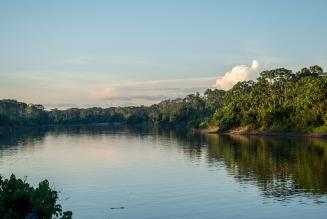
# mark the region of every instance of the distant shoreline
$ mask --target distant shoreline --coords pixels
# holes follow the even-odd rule
[[[248,130],[243,127],[239,127],[228,130],[221,131],[218,127],[206,128],[189,128],[191,129],[185,128],[184,129],[173,127],[161,127],[165,129],[177,130],[182,131],[180,130],[189,131],[195,133],[215,134],[220,135],[240,135],[245,136],[278,137],[294,137],[317,138],[327,138],[327,133],[323,132],[321,133],[315,132],[278,132],[270,131]],[[78,127],[99,126],[111,128],[126,127],[136,127],[140,128],[145,127],[160,128],[159,126],[139,125],[134,126],[125,124],[97,123],[93,123],[91,124],[67,124],[53,125],[31,126],[0,126],[0,135],[13,133],[18,132],[26,131],[47,130],[53,128],[61,128]]]

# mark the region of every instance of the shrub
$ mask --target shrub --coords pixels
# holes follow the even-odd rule
[[[3,179],[0,175],[0,212],[1,218],[6,219],[18,219],[32,217],[30,218],[48,219],[55,218],[68,219],[72,219],[72,212],[68,211],[63,213],[61,205],[57,204],[58,196],[58,192],[54,190],[49,186],[49,182],[45,180],[39,183],[38,187],[35,188],[31,186],[24,180],[17,178],[12,174],[9,179]]]

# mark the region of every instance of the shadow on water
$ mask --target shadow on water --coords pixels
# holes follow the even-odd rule
[[[32,151],[37,143],[43,144],[42,143],[46,134],[47,130],[43,128],[38,128],[40,129],[18,129],[13,132],[10,132],[3,134],[0,135],[0,160],[4,153],[14,153],[20,150],[32,149]]]
[[[228,172],[228,174],[241,184],[248,184],[255,185],[261,192],[263,197],[272,198],[281,201],[285,201],[290,198],[294,197],[309,196],[314,198],[327,195],[327,140],[321,139],[287,138],[271,138],[236,136],[223,136],[212,134],[196,134],[166,130],[135,127],[121,127],[109,128],[106,126],[84,126],[82,127],[55,127],[45,130],[45,129],[30,131],[19,132],[4,136],[0,136],[0,160],[3,152],[10,148],[15,148],[34,145],[37,142],[42,142],[47,134],[56,135],[68,134],[71,135],[87,135],[94,136],[112,133],[118,133],[131,135],[141,137],[149,136],[155,138],[166,139],[173,143],[188,157],[195,160],[205,159],[205,161],[209,167],[224,167]]]

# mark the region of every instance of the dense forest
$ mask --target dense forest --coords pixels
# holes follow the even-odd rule
[[[296,72],[282,68],[262,71],[256,81],[245,81],[237,83],[228,91],[213,89],[206,90],[202,96],[198,93],[189,95],[182,99],[166,100],[150,106],[101,108],[97,107],[83,109],[75,108],[64,110],[53,109],[48,111],[41,105],[28,104],[12,100],[0,100],[0,126],[6,127],[11,126],[61,125],[101,123],[137,125],[147,124],[157,126],[164,126],[186,128],[200,128],[219,127],[223,132],[237,127],[246,127],[250,130],[281,131],[322,132],[327,132],[327,75],[320,66],[314,65]]]

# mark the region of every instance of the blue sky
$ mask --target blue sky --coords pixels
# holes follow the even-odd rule
[[[303,66],[318,64],[327,69],[327,45],[326,41],[327,25],[326,11],[327,1],[320,0],[306,1],[285,0],[211,1],[206,0],[190,1],[161,1],[157,0],[103,1],[96,0],[88,1],[60,0],[54,1],[38,0],[22,1],[10,0],[0,0],[0,98],[12,98],[27,102],[41,103],[51,107],[79,106],[81,107],[95,105],[100,106],[150,104],[166,98],[172,98],[213,87],[227,71],[241,75],[240,79],[248,79],[256,76],[261,69],[284,67],[296,70]],[[251,65],[253,60],[257,60],[259,67],[252,70]]]

